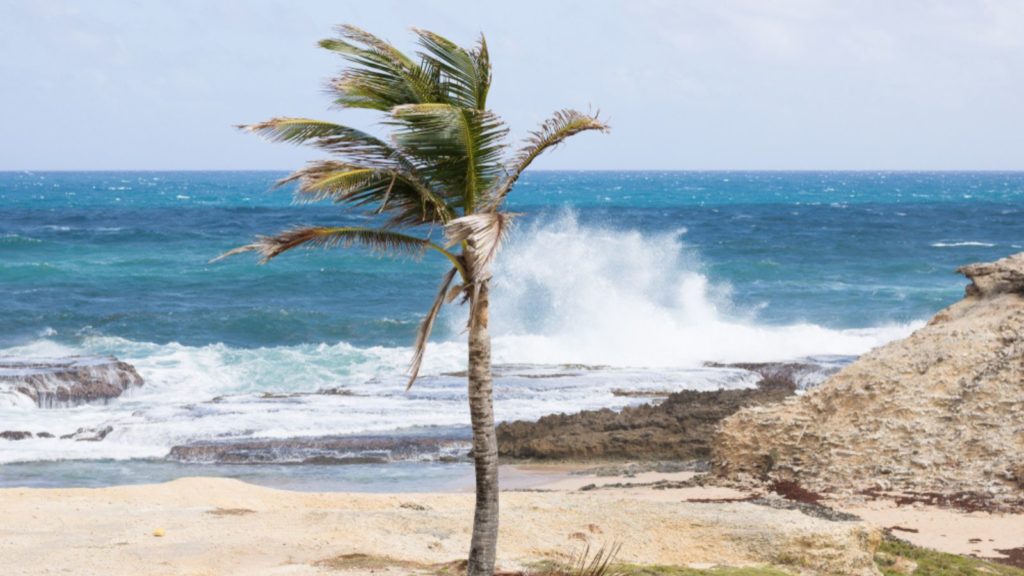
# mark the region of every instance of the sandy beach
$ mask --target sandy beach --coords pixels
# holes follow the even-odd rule
[[[90,489],[8,489],[0,491],[0,554],[7,575],[197,575],[413,574],[434,572],[463,558],[468,543],[473,496],[469,493],[391,494],[316,493],[280,491],[220,478],[188,478],[162,484]],[[661,480],[681,481],[693,473],[644,473],[631,478],[570,475],[571,466],[534,466],[503,470],[509,485],[521,487],[503,493],[499,566],[506,570],[520,569],[544,560],[563,561],[589,544],[593,548],[621,544],[620,561],[693,567],[791,565],[811,574],[875,574],[872,556],[883,529],[897,526],[919,531],[898,533],[912,541],[950,551],[995,556],[994,550],[1021,541],[1024,521],[1020,516],[965,514],[922,507],[889,509],[879,504],[858,508],[868,522],[827,520],[793,509],[782,509],[738,500],[750,495],[726,488],[657,489],[644,485]],[[614,488],[601,486],[626,483],[634,485]],[[579,490],[592,483],[597,489]]]

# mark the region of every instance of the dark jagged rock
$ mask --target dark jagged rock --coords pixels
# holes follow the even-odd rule
[[[33,433],[26,431],[2,431],[0,434],[0,439],[15,441],[33,438]]]
[[[755,371],[763,376],[757,389],[702,391],[684,391],[672,393],[660,404],[628,407],[617,412],[609,409],[545,416],[535,422],[520,421],[500,424],[498,428],[499,454],[504,457],[527,459],[587,460],[610,459],[704,459],[710,456],[710,440],[716,427],[721,420],[744,407],[778,402],[793,394],[798,387],[794,375],[811,372],[814,366],[796,363],[778,364],[765,363],[727,366]]]
[[[219,464],[296,464],[329,465],[381,463],[406,460],[426,460],[449,461],[458,457],[464,458],[471,444],[466,440],[459,438],[445,438],[386,436],[332,436],[328,437],[303,437],[280,439],[238,439],[198,442],[173,447],[167,458],[174,461],[190,463]]]
[[[71,406],[92,402],[105,402],[122,395],[128,388],[143,386],[143,380],[134,367],[113,357],[69,357],[57,359],[26,359],[0,358],[0,401],[5,396],[13,397],[20,396],[29,398],[40,407],[49,408]]]
[[[76,432],[69,434],[63,435],[59,438],[63,440],[69,439],[77,441],[98,442],[104,440],[113,430],[113,426],[105,426],[105,427],[93,429],[94,428],[79,428]]]
[[[815,387],[840,370],[840,363],[844,364],[850,361],[852,357],[836,357],[831,359],[827,365],[811,362],[775,362],[723,364],[713,363],[707,363],[706,366],[712,367],[735,368],[746,370],[760,374],[762,378],[762,387],[775,384],[787,385],[791,383],[799,390],[805,390]]]

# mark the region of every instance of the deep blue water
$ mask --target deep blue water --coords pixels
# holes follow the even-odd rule
[[[0,389],[0,429],[46,432],[58,437],[0,442],[0,485],[103,485],[198,474],[231,475],[290,488],[401,489],[429,477],[429,489],[461,483],[469,468],[412,462],[392,468],[218,467],[164,461],[171,447],[198,440],[355,434],[466,434],[464,311],[455,306],[444,309],[418,383],[406,393],[404,376],[417,323],[430,303],[447,262],[431,253],[418,262],[386,260],[358,250],[296,251],[260,267],[249,254],[211,265],[208,260],[259,235],[301,224],[364,224],[373,218],[328,205],[293,205],[288,190],[270,190],[281,174],[266,172],[0,173],[0,356],[28,357],[112,354],[135,365],[146,384],[109,404],[43,410],[9,387]],[[491,315],[497,419],[532,419],[555,412],[627,405],[638,400],[616,395],[614,389],[708,389],[754,385],[757,377],[746,371],[703,367],[706,361],[761,361],[825,356],[824,363],[840,363],[909,331],[962,296],[965,280],[953,271],[966,263],[991,260],[1024,250],[1024,173],[534,172],[520,180],[509,209],[524,214],[496,265]],[[102,443],[58,439],[78,428],[112,428]],[[341,386],[353,395],[307,394]]]
[[[367,220],[331,205],[293,205],[288,191],[271,191],[272,182],[282,174],[266,172],[61,172],[0,174],[0,315],[3,319],[0,347],[23,344],[44,335],[58,342],[71,342],[93,333],[136,341],[198,345],[220,342],[239,348],[343,341],[359,346],[406,346],[446,264],[429,256],[419,263],[389,261],[357,251],[294,253],[261,267],[245,256],[210,266],[208,259],[261,233],[273,232],[299,223],[353,223]],[[770,326],[807,322],[830,328],[860,328],[925,319],[960,296],[964,282],[952,271],[962,264],[1006,256],[1024,246],[1024,173],[676,172],[533,172],[526,176],[511,197],[511,209],[525,213],[518,230],[522,237],[537,221],[556,228],[571,208],[579,225],[655,235],[680,231],[687,262],[715,285],[730,287],[729,311]],[[441,325],[439,339],[453,337],[452,330]]]

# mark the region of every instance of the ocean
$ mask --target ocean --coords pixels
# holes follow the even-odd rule
[[[0,399],[0,429],[67,434],[81,428],[113,428],[101,443],[54,439],[0,440],[0,486],[100,485],[164,480],[184,475],[223,475],[297,489],[403,490],[463,484],[471,467],[424,453],[398,462],[346,466],[216,465],[166,459],[173,446],[218,439],[281,439],[335,435],[466,436],[464,310],[457,305],[446,308],[428,350],[422,378],[406,393],[404,375],[418,321],[429,306],[447,264],[440,256],[394,262],[359,250],[296,251],[261,267],[245,255],[210,265],[209,259],[254,237],[300,224],[360,225],[374,218],[328,204],[294,205],[287,190],[272,190],[277,172],[0,172],[0,356],[25,358],[112,354],[136,367],[147,384],[110,403],[51,409]],[[841,365],[878,345],[904,336],[962,295],[966,281],[953,271],[966,263],[991,260],[1024,250],[1024,172],[608,172],[536,171],[521,179],[508,208],[522,214],[496,265],[491,311],[498,420],[535,419],[550,413],[623,406],[641,401],[612,391],[751,387],[758,380],[746,371],[705,367],[705,363],[810,359],[824,366]]]

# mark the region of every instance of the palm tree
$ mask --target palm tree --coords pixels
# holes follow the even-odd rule
[[[476,480],[476,504],[468,569],[470,576],[493,574],[498,526],[498,457],[492,405],[491,349],[488,327],[490,269],[513,215],[503,210],[505,199],[523,172],[540,154],[576,134],[589,130],[607,131],[609,127],[596,116],[569,110],[558,111],[527,138],[520,150],[505,158],[507,126],[485,106],[492,77],[488,51],[484,36],[469,50],[429,31],[414,29],[419,48],[415,60],[380,38],[350,25],[337,28],[338,37],[321,41],[319,46],[342,55],[351,65],[328,85],[338,107],[379,111],[390,134],[386,140],[347,126],[313,119],[282,117],[240,128],[276,141],[312,145],[336,157],[313,162],[278,183],[297,182],[296,197],[301,201],[329,200],[370,211],[380,223],[377,227],[322,226],[293,228],[230,251],[220,257],[251,251],[258,252],[264,262],[298,246],[361,246],[389,256],[420,256],[429,250],[444,256],[451,264],[417,333],[407,390],[418,376],[430,332],[442,306],[459,297],[469,304],[468,337],[468,390]],[[434,238],[437,230],[443,231],[444,242]]]

